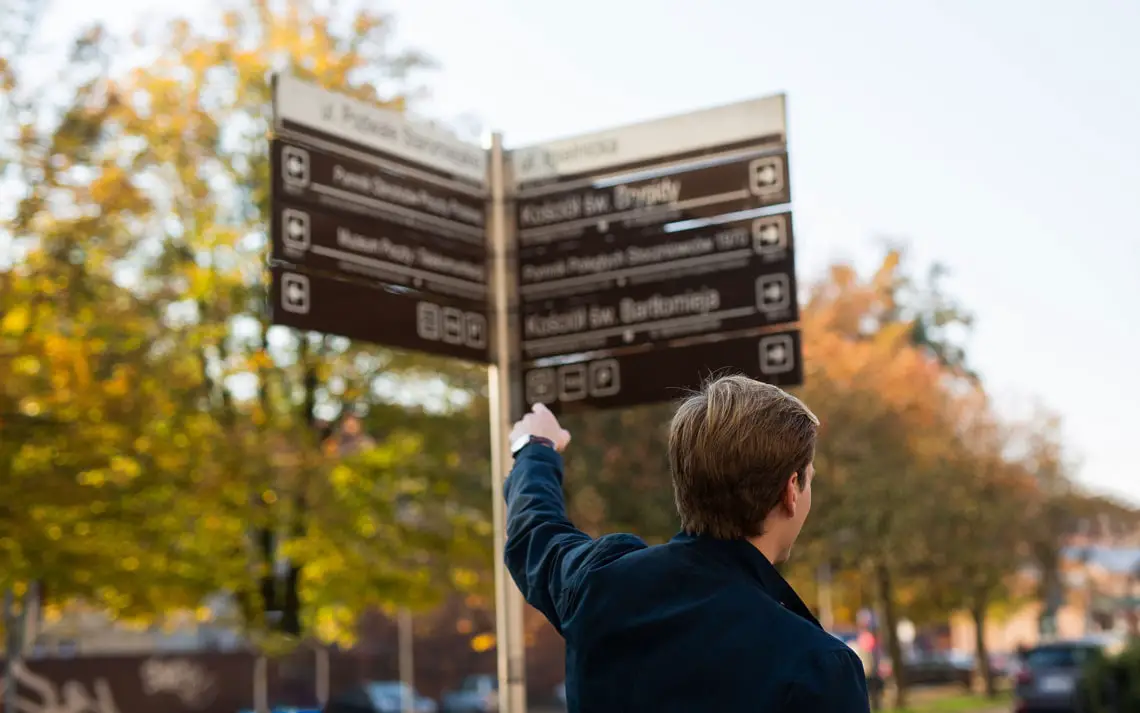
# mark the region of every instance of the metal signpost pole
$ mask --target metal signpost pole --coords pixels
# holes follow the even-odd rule
[[[525,713],[526,704],[524,679],[525,653],[521,628],[523,605],[521,594],[510,578],[505,566],[506,516],[502,490],[511,462],[509,439],[511,424],[513,354],[510,315],[511,290],[510,249],[512,242],[507,218],[505,161],[501,135],[493,134],[491,147],[489,184],[491,205],[488,214],[489,249],[492,283],[492,303],[491,318],[495,360],[489,368],[490,421],[496,606],[496,635],[500,713]]]

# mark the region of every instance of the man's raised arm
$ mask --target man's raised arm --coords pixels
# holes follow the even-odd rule
[[[504,486],[507,511],[506,567],[527,601],[542,613],[561,634],[571,593],[592,561],[600,554],[615,554],[614,549],[630,549],[630,545],[645,546],[639,539],[628,536],[612,536],[594,540],[574,526],[567,516],[562,487],[563,463],[560,451],[569,443],[570,435],[545,406],[538,404],[514,428],[510,438],[515,464]]]

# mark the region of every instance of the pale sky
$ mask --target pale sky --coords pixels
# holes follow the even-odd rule
[[[444,120],[470,114],[505,134],[508,145],[519,145],[783,91],[787,98],[799,278],[810,279],[830,260],[846,257],[868,266],[880,253],[881,237],[907,239],[919,261],[942,261],[954,271],[950,288],[979,317],[969,354],[1004,408],[1019,413],[1036,398],[1060,413],[1083,483],[1140,501],[1140,471],[1133,458],[1140,400],[1140,337],[1132,312],[1140,307],[1140,37],[1140,1],[1094,0],[1079,4],[1057,0],[783,0],[578,0],[572,3],[537,0],[391,0],[381,5],[395,14],[399,41],[428,52],[442,67],[428,79],[433,96],[420,110]],[[80,20],[107,19],[120,30],[142,15],[183,10],[185,3],[133,0],[94,4],[81,0],[54,0],[49,22],[53,35]]]

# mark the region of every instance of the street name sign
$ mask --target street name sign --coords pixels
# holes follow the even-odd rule
[[[653,344],[666,340],[705,334],[712,335],[760,326],[784,324],[798,319],[794,279],[786,265],[777,266],[773,271],[758,271],[750,265],[736,270],[679,277],[665,283],[631,284],[618,289],[537,303],[524,304],[521,315],[523,355],[529,359],[643,344]]]
[[[513,150],[509,158],[512,175],[521,190],[558,181],[563,183],[613,172],[628,171],[672,160],[685,160],[719,151],[758,146],[780,147],[786,144],[786,115],[784,95],[771,96],[610,129],[586,135],[559,140]]]
[[[489,342],[487,317],[484,309],[469,309],[462,303],[427,298],[415,292],[398,287],[337,279],[317,273],[302,271],[283,266],[273,266],[270,292],[275,324],[308,331],[316,331],[398,348],[406,348],[474,361],[485,361]]]
[[[326,89],[286,74],[276,75],[273,94],[275,127],[280,132],[298,133],[313,142],[326,141],[358,149],[373,155],[381,155],[443,178],[455,178],[480,187],[485,185],[488,168],[487,152],[479,146],[458,140],[448,132],[429,125],[413,123],[400,113]]]
[[[786,203],[790,200],[786,153],[769,154],[761,149],[739,157],[730,155],[727,160],[690,164],[663,174],[649,177],[634,176],[613,185],[594,185],[560,190],[543,187],[520,192],[517,205],[517,222],[520,245],[579,236],[590,230],[606,230],[611,224],[625,226],[709,218],[727,213]]]
[[[271,215],[271,230],[278,239],[273,242],[271,255],[275,261],[292,264],[304,269],[358,276],[383,283],[403,286],[466,301],[470,309],[485,310],[487,289],[487,269],[484,248],[464,242],[443,238],[429,231],[412,228],[394,222],[373,220],[344,211],[283,203]]]
[[[485,246],[485,198],[480,191],[457,184],[449,187],[426,177],[400,173],[394,168],[399,165],[358,160],[349,156],[305,147],[296,142],[277,139],[272,142],[272,164],[275,168],[274,199],[306,204],[424,228],[456,240]]]
[[[744,336],[677,346],[661,351],[647,350],[525,369],[523,380],[527,404],[543,403],[558,414],[586,409],[623,408],[678,399],[697,389],[708,376],[724,373],[744,373],[776,386],[795,386],[803,383],[803,368],[799,330],[789,330],[764,335]]]

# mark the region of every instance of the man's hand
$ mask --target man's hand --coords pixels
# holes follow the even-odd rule
[[[528,435],[546,438],[553,442],[557,451],[562,452],[570,441],[571,435],[566,429],[562,428],[553,413],[544,404],[538,403],[532,407],[532,411],[515,424],[509,437],[511,442],[523,436]]]

